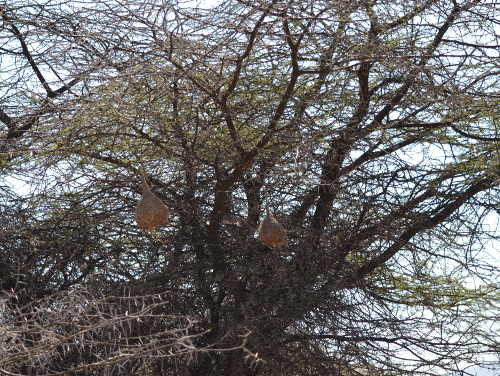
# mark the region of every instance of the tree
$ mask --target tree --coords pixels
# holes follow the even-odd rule
[[[128,1],[98,3],[61,2],[3,4],[2,9],[5,63],[0,120],[4,123],[2,177],[27,181],[31,191],[18,193],[3,184],[0,280],[4,291],[0,371],[9,374],[78,374],[295,375],[314,374],[349,375],[431,374],[461,369],[463,362],[480,363],[497,354],[498,266],[487,257],[499,235],[495,232],[498,196],[498,59],[497,4],[477,1],[230,1],[193,7],[182,2]],[[158,231],[159,239],[137,228],[132,212],[141,194],[141,170],[172,212],[170,225]],[[287,232],[287,245],[268,249],[254,236],[267,203]]]

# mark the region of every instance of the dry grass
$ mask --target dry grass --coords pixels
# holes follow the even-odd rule
[[[143,296],[126,296],[126,291],[120,296],[104,296],[96,297],[96,292],[91,292],[82,286],[69,291],[61,292],[21,307],[12,305],[8,302],[17,299],[15,295],[4,295],[0,300],[0,374],[9,375],[39,374],[48,375],[82,374],[92,369],[102,376],[125,374],[132,363],[144,371],[137,374],[146,374],[154,368],[154,364],[175,357],[188,365],[200,352],[245,350],[246,336],[242,336],[242,345],[235,348],[227,349],[216,348],[215,344],[202,347],[197,346],[198,338],[208,333],[196,328],[197,321],[187,316],[170,315],[165,311],[169,308],[168,293]],[[257,356],[250,353],[253,361],[258,361]]]

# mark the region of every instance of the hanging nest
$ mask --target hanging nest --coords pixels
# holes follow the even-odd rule
[[[266,216],[260,224],[258,229],[259,235],[259,239],[261,243],[269,247],[275,248],[280,246],[284,244],[286,240],[286,235],[287,233],[283,226],[276,220],[273,214],[269,209],[269,205],[266,203]]]
[[[135,219],[139,227],[144,230],[150,230],[155,234],[154,227],[167,224],[170,213],[169,210],[160,198],[155,195],[148,184],[144,175],[141,176],[143,192],[142,196],[135,209]]]

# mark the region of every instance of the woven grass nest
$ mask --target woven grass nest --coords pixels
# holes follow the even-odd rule
[[[287,233],[283,226],[277,221],[273,214],[269,209],[269,205],[266,203],[266,216],[259,226],[258,231],[259,235],[258,236],[261,243],[269,247],[275,248],[285,244],[286,238]]]
[[[155,195],[151,190],[151,188],[147,183],[145,176],[141,175],[143,194],[135,209],[135,219],[139,227],[144,230],[155,232],[154,228],[158,226],[165,225],[168,223],[170,212],[169,210],[160,198]]]

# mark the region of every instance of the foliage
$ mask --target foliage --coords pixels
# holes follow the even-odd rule
[[[0,169],[1,173],[0,236],[2,305],[0,311],[0,374],[185,375],[432,375],[461,369],[465,363],[478,364],[498,355],[498,264],[494,261],[498,237],[499,139],[498,4],[471,0],[367,1],[229,1],[201,4],[154,0],[93,2],[17,0],[0,5],[2,49],[0,95]],[[140,175],[143,169],[154,193],[172,210],[169,225],[158,230],[159,240],[136,226],[133,211],[141,195]],[[287,232],[287,244],[275,249],[260,244],[255,233],[267,203]]]

